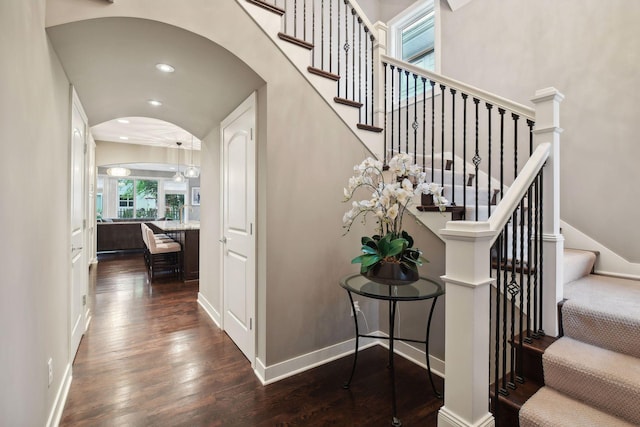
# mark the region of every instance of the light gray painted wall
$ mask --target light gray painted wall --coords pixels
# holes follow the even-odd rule
[[[417,2],[416,0],[395,0],[391,1],[387,0],[355,0],[366,14],[368,19],[372,22],[380,21],[385,23],[413,4]]]
[[[1,197],[0,222],[5,225],[0,253],[0,295],[0,416],[0,426],[41,426],[45,424],[70,356],[68,337],[70,243],[69,232],[69,186],[70,131],[69,127],[70,99],[69,84],[44,32],[45,0],[0,2],[0,25],[2,29],[0,40],[0,55],[3,65],[0,69],[0,118],[1,148],[0,161]],[[50,356],[53,360],[54,380],[47,388],[47,361]]]
[[[526,104],[537,89],[554,86],[567,96],[561,107],[561,125],[564,131],[561,137],[561,218],[631,262],[640,262],[638,247],[640,229],[635,223],[640,203],[631,188],[640,181],[637,160],[640,156],[640,146],[637,142],[637,114],[640,103],[640,74],[638,70],[640,59],[640,2],[613,0],[605,4],[596,0],[517,0],[506,2],[499,0],[473,1],[453,13],[441,0],[442,38],[442,73],[473,85]]]

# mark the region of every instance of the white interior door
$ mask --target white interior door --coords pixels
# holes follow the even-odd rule
[[[85,238],[84,234],[85,222],[85,199],[84,195],[85,171],[85,156],[87,120],[74,90],[73,92],[72,101],[71,144],[70,174],[71,248],[70,320],[70,356],[72,361],[77,351],[81,338],[85,330],[84,312],[85,298],[88,279],[88,270],[85,258]]]
[[[255,93],[234,111],[221,125],[223,170],[223,237],[223,328],[254,366],[255,361],[255,304],[256,284],[255,207],[256,193],[255,170],[256,166],[255,153]]]

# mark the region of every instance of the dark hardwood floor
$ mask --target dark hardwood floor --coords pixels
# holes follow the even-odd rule
[[[196,302],[198,285],[168,280],[147,283],[142,255],[102,258],[91,274],[93,320],[81,343],[73,368],[73,380],[60,426],[388,426],[391,419],[390,385],[386,350],[378,346],[361,352],[354,380],[349,391],[341,387],[350,370],[352,358],[347,357],[267,386],[262,386],[252,371],[250,364],[224,332],[218,329]],[[404,426],[436,426],[437,411],[443,402],[433,397],[425,370],[397,356],[398,414]],[[442,380],[436,377],[438,389],[443,389]]]

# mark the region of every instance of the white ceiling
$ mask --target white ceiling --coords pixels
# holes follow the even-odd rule
[[[135,141],[145,143],[172,142],[186,135],[189,143],[191,133],[201,140],[252,92],[265,83],[253,70],[225,49],[207,39],[182,29],[154,21],[132,18],[101,18],[48,27],[47,32],[69,79],[76,89],[97,139],[120,141],[119,136],[128,136]],[[136,119],[130,126],[108,122],[121,117],[136,118],[154,118],[174,125],[170,126]],[[175,67],[175,73],[162,73],[154,67],[159,63],[166,63]],[[163,101],[163,106],[155,107],[148,104],[149,98]]]

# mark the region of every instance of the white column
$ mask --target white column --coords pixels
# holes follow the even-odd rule
[[[535,103],[536,117],[534,139],[536,144],[551,143],[551,152],[544,171],[543,196],[543,277],[543,316],[542,321],[545,334],[552,336],[557,336],[559,332],[558,324],[557,303],[563,299],[563,261],[564,239],[560,232],[560,135],[562,130],[559,126],[559,105],[565,97],[556,88],[547,88],[537,91],[531,102]]]
[[[446,245],[446,275],[442,277],[446,285],[445,304],[445,357],[446,363],[445,398],[444,405],[440,410],[438,416],[438,427],[481,427],[495,425],[493,416],[489,411],[489,396],[490,288],[493,280],[490,276],[490,249],[496,233],[491,231],[487,222],[450,221],[441,233]]]

